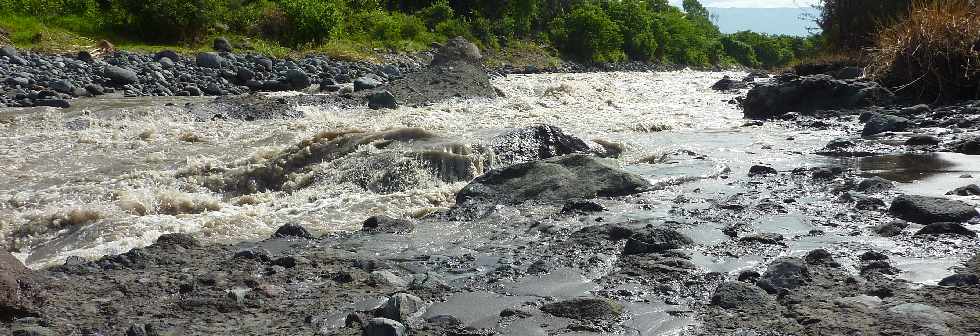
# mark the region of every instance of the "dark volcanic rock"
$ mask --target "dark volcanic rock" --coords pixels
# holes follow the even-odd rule
[[[969,196],[973,196],[980,195],[980,186],[973,184],[957,188],[945,194],[948,195]]]
[[[21,263],[21,262],[8,252],[4,251],[0,251],[0,322],[8,321],[16,318],[36,315],[34,304],[30,299],[25,291],[21,287],[19,279],[30,271]]]
[[[493,170],[486,174],[477,178],[458,193],[456,197],[458,205],[475,200],[500,203],[519,203],[530,200],[553,201],[587,198],[624,196],[639,193],[649,189],[652,185],[641,176],[620,170],[614,162],[582,154],[575,154],[539,161],[523,163],[500,169]]]
[[[581,139],[566,133],[559,128],[551,125],[539,124],[515,130],[495,137],[491,140],[490,145],[499,164],[504,165],[509,165],[537,160],[547,159],[559,156],[577,153],[585,153],[590,151],[590,147]]]
[[[770,83],[759,85],[749,91],[743,103],[744,113],[747,118],[764,119],[777,117],[789,112],[801,112],[806,113],[818,110],[843,109],[863,107],[890,101],[894,95],[872,81],[839,80],[827,75],[815,75],[804,77],[785,77]]]
[[[770,293],[778,293],[784,290],[792,290],[804,285],[809,281],[809,270],[802,260],[795,258],[781,258],[772,263],[767,270],[757,282],[758,286]]]
[[[386,216],[375,216],[369,218],[363,222],[361,230],[367,232],[403,233],[413,231],[415,227],[414,223],[412,221],[401,219],[397,219]]]
[[[297,69],[291,69],[286,71],[285,76],[285,81],[291,89],[299,91],[307,88],[311,85],[311,81],[308,75],[304,71]]]
[[[383,84],[375,78],[367,77],[361,77],[353,80],[353,88],[355,92],[360,91],[372,89],[377,88]]]
[[[766,244],[773,245],[784,245],[783,241],[784,239],[783,235],[776,233],[760,233],[754,235],[746,236],[739,239],[741,242]]]
[[[740,81],[732,79],[731,77],[726,75],[720,80],[714,84],[713,84],[711,88],[718,91],[729,91],[743,89],[748,87],[745,81]]]
[[[396,109],[398,106],[395,96],[390,92],[385,90],[373,93],[368,97],[368,104],[369,108],[376,110],[385,108],[388,109]]]
[[[461,37],[456,37],[449,40],[443,45],[439,49],[432,61],[431,65],[441,65],[449,63],[456,63],[460,62],[465,63],[478,64],[482,61],[483,57],[478,47],[474,44]]]
[[[127,69],[115,66],[110,65],[105,68],[103,75],[111,81],[115,85],[120,85],[133,84],[138,82],[138,76],[134,71]]]
[[[976,136],[978,137],[974,137],[960,141],[953,146],[953,150],[958,153],[961,153],[969,155],[980,155],[980,136]]]
[[[888,132],[895,132],[907,130],[910,124],[908,119],[892,115],[882,114],[874,114],[866,123],[862,133],[863,136],[868,136]]]
[[[909,226],[908,222],[901,220],[897,220],[891,222],[878,225],[874,229],[876,233],[883,237],[893,237],[899,235],[903,230]]]
[[[980,279],[977,275],[973,274],[955,274],[942,279],[939,283],[940,286],[961,287],[975,286],[980,284]]]
[[[938,137],[931,135],[915,135],[906,140],[905,144],[909,146],[929,146],[938,145],[942,142]]]
[[[546,304],[539,309],[554,316],[574,319],[582,321],[604,321],[618,318],[624,311],[624,307],[620,304],[610,300],[598,298],[578,298],[564,301]]]
[[[154,246],[179,246],[185,248],[191,248],[200,246],[200,244],[195,238],[188,234],[182,233],[171,233],[162,235],[158,238],[154,244]]]
[[[764,307],[772,304],[773,300],[761,289],[754,285],[742,282],[723,282],[715,291],[711,297],[711,304],[727,309],[734,309],[739,310],[752,307]]]
[[[927,224],[941,222],[964,222],[978,215],[976,208],[965,203],[958,201],[932,197],[907,195],[903,195],[896,198],[892,203],[890,211],[896,217],[909,221],[922,224]]]
[[[777,170],[771,167],[759,165],[754,166],[750,167],[749,176],[759,176],[772,175],[779,174]]]
[[[566,202],[561,211],[562,214],[569,213],[599,212],[608,211],[603,205],[595,201],[587,200],[571,200],[573,201]]]
[[[894,184],[893,182],[883,178],[875,176],[870,178],[865,179],[860,182],[855,189],[855,190],[868,193],[876,193],[885,191],[894,188]]]
[[[939,222],[930,224],[919,230],[915,235],[930,235],[947,234],[958,235],[973,238],[977,238],[977,233],[969,229],[958,223]]]
[[[633,234],[627,242],[623,252],[624,255],[644,254],[651,253],[657,253],[688,246],[693,244],[693,240],[679,232],[670,229],[650,228],[646,228]]]
[[[233,50],[232,44],[224,37],[217,37],[213,42],[213,50],[220,52],[232,52]]]
[[[196,64],[201,67],[210,68],[221,68],[224,61],[224,58],[217,53],[211,52],[206,52],[197,54],[196,59]]]
[[[288,238],[292,237],[310,239],[315,238],[307,229],[300,225],[295,223],[289,223],[278,228],[276,232],[273,234],[273,238]]]
[[[497,92],[490,83],[489,76],[480,61],[482,58],[477,47],[461,38],[454,38],[445,44],[435,56],[429,67],[412,75],[390,83],[387,88],[398,100],[402,104],[410,106],[422,106],[447,99],[456,98],[497,97]]]
[[[390,297],[380,309],[380,316],[389,319],[405,323],[412,317],[420,315],[425,308],[425,304],[423,300],[417,296],[405,293],[399,293]]]
[[[364,326],[364,336],[402,336],[407,335],[407,329],[403,324],[397,321],[385,318],[373,318],[368,320],[366,326]]]

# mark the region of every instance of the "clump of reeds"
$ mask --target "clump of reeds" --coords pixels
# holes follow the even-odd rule
[[[977,98],[980,75],[980,19],[977,4],[969,0],[945,0],[941,1],[919,1],[913,5],[907,18],[892,26],[885,27],[879,32],[876,45],[871,52],[871,61],[867,72],[871,77],[894,89],[900,95],[927,102],[937,102]]]

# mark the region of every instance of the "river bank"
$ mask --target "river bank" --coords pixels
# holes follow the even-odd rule
[[[117,334],[490,335],[752,335],[826,334],[959,335],[977,332],[977,197],[966,187],[980,176],[968,139],[978,131],[972,101],[949,106],[892,107],[869,83],[825,77],[781,77],[722,92],[710,88],[718,79],[748,77],[745,72],[629,72],[542,74],[472,77],[462,81],[469,98],[434,81],[428,67],[402,74],[408,82],[376,88],[382,91],[446,92],[428,102],[375,110],[365,107],[366,96],[271,94],[209,98],[202,97],[85,99],[66,109],[36,108],[4,110],[2,158],[15,164],[4,166],[1,195],[5,241],[35,271],[25,271],[6,259],[0,268],[16,270],[13,282],[5,278],[3,309],[18,319],[3,321],[5,328],[43,334]],[[265,113],[273,118],[235,118]]]

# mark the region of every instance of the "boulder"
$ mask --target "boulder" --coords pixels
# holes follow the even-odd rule
[[[364,336],[402,336],[407,335],[407,328],[401,323],[397,321],[385,318],[373,318],[368,320],[366,325],[364,327]]]
[[[774,175],[779,174],[777,170],[771,167],[759,165],[755,165],[749,168],[749,176],[759,176]]]
[[[870,193],[877,193],[885,191],[894,188],[894,184],[893,182],[883,178],[875,176],[870,178],[865,179],[860,182],[855,189],[856,190],[861,192]]]
[[[298,224],[294,223],[290,223],[279,227],[272,237],[275,238],[299,238],[312,239],[314,238],[313,234],[309,232],[306,228]]]
[[[300,91],[306,89],[311,85],[311,81],[308,75],[304,71],[297,69],[288,69],[285,74],[285,81],[289,86],[293,90]]]
[[[765,84],[759,85],[750,90],[743,102],[744,113],[746,117],[756,119],[768,119],[778,117],[789,112],[798,112],[807,113],[819,110],[848,109],[864,107],[889,102],[895,96],[890,92],[872,81],[854,80],[839,80],[827,75],[815,75],[806,77],[784,76]]]
[[[199,241],[191,235],[184,233],[171,233],[167,234],[164,234],[159,237],[153,245],[156,246],[179,246],[185,248],[192,248],[200,246]]]
[[[375,78],[367,77],[360,77],[355,79],[353,83],[354,92],[377,88],[383,84]]]
[[[13,319],[37,315],[34,311],[34,305],[26,293],[21,287],[21,283],[20,278],[28,274],[29,270],[16,258],[8,252],[4,251],[0,251],[0,321],[8,322]]]
[[[137,83],[138,79],[137,73],[131,70],[111,65],[106,67],[103,73],[104,77],[108,78],[113,85],[120,86]]]
[[[744,310],[747,308],[764,307],[772,304],[773,300],[762,290],[758,287],[754,285],[742,282],[724,282],[718,286],[711,297],[711,304],[725,309]]]
[[[907,130],[910,124],[908,119],[897,116],[885,114],[874,114],[865,124],[862,134],[864,136],[869,136],[887,132],[898,132]]]
[[[947,195],[968,196],[976,196],[980,195],[980,187],[976,184],[972,184],[967,186],[959,187],[945,194]]]
[[[175,51],[171,50],[164,50],[159,52],[158,52],[154,55],[153,59],[158,62],[163,58],[167,58],[173,61],[176,61],[180,59],[180,57]]]
[[[906,140],[905,144],[909,146],[931,146],[938,145],[942,142],[938,137],[931,135],[915,135],[910,137],[910,138]]]
[[[38,99],[33,102],[37,106],[43,106],[61,108],[66,108],[70,107],[70,102],[64,99]]]
[[[712,89],[718,91],[729,91],[743,89],[747,88],[748,86],[745,81],[740,81],[732,79],[731,77],[726,75],[720,80],[715,83],[711,86]]]
[[[456,37],[449,40],[439,48],[432,61],[431,65],[435,66],[458,62],[474,64],[481,64],[483,57],[478,47],[474,44],[461,37]]]
[[[394,95],[390,92],[385,90],[373,93],[368,97],[368,105],[370,109],[378,110],[379,109],[397,109],[398,105],[397,101]]]
[[[12,45],[8,45],[0,47],[0,57],[7,57],[12,64],[25,66],[28,65],[28,62],[20,56],[18,52]]]
[[[232,52],[233,50],[232,44],[224,37],[217,37],[213,42],[213,50],[220,52]]]
[[[915,235],[938,235],[943,234],[958,235],[970,238],[977,238],[977,233],[969,229],[958,223],[938,222],[940,223],[932,223],[919,230]]]
[[[903,195],[896,198],[892,203],[890,209],[891,214],[898,218],[917,223],[926,224],[941,222],[964,222],[978,215],[977,209],[970,205],[959,201],[933,197],[908,195]]]
[[[901,220],[898,220],[878,225],[873,230],[878,234],[883,237],[893,237],[899,235],[903,230],[909,226],[908,222]]]
[[[590,151],[590,147],[581,139],[566,133],[561,129],[552,125],[538,124],[510,131],[491,139],[490,145],[498,165],[509,165],[537,160],[547,159],[559,156],[577,153],[586,153]]]
[[[202,53],[198,53],[196,57],[196,64],[201,67],[212,68],[216,69],[221,68],[224,61],[224,58],[217,53],[213,52],[206,52]]]
[[[389,319],[405,323],[411,318],[421,316],[426,307],[425,303],[420,297],[405,293],[399,293],[390,297],[380,309],[380,316]]]
[[[362,231],[376,233],[382,232],[387,233],[404,233],[413,231],[415,226],[413,222],[405,219],[397,219],[386,216],[373,216],[364,221],[362,225]]]
[[[614,161],[581,154],[574,154],[540,161],[528,162],[493,170],[486,174],[477,178],[458,193],[456,197],[458,205],[477,200],[500,203],[519,203],[530,200],[551,201],[564,201],[575,199],[624,196],[644,192],[653,186],[642,177],[619,169]]]
[[[976,136],[971,138],[965,139],[955,144],[952,148],[954,152],[970,155],[980,155],[980,136]]]
[[[541,311],[545,312],[554,316],[568,318],[583,321],[605,321],[615,319],[622,315],[625,309],[623,305],[611,300],[598,298],[577,298],[569,300],[546,304],[541,307]]]
[[[940,286],[959,287],[967,287],[980,285],[980,279],[977,275],[973,274],[955,274],[942,279],[939,283]]]
[[[796,289],[806,284],[809,280],[809,271],[804,261],[798,258],[781,258],[773,262],[762,275],[758,281],[757,285],[770,293],[775,294],[784,291]]]
[[[753,243],[757,243],[769,245],[784,245],[784,236],[778,233],[761,233],[757,234],[746,236],[739,239],[740,242]]]
[[[628,240],[623,252],[624,255],[629,255],[655,253],[663,252],[688,246],[694,244],[693,240],[677,231],[671,229],[649,228],[644,229],[634,233]]]

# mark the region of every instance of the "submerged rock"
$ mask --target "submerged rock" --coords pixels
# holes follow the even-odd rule
[[[300,238],[311,239],[315,237],[311,234],[305,227],[295,223],[290,223],[282,226],[277,229],[277,231],[273,234],[273,238]]]
[[[504,168],[493,170],[486,174],[477,178],[458,193],[456,199],[458,204],[476,201],[503,203],[519,203],[530,200],[551,201],[558,201],[587,198],[624,196],[643,192],[651,188],[651,184],[642,177],[619,169],[614,161],[581,154],[575,154],[543,160],[519,164]]]
[[[676,249],[691,245],[694,243],[692,239],[674,230],[668,229],[652,228],[646,228],[633,234],[628,240],[623,252],[624,255],[642,254],[663,252],[669,250]]]
[[[748,87],[745,81],[740,81],[732,79],[731,77],[726,75],[720,80],[715,83],[711,86],[712,89],[718,91],[729,91],[743,89]]]
[[[969,185],[957,188],[945,194],[947,195],[968,196],[975,196],[980,195],[980,186],[974,184]]]
[[[941,198],[923,196],[903,195],[896,198],[891,205],[890,212],[897,217],[909,221],[922,224],[927,224],[941,222],[964,222],[978,215],[976,208],[963,202]]]
[[[552,125],[538,124],[514,130],[495,137],[490,142],[490,146],[494,152],[495,158],[500,165],[509,165],[531,161],[553,158],[559,156],[577,153],[586,153],[590,151],[590,147],[581,139],[566,133],[561,129]]]
[[[415,226],[412,221],[401,219],[397,219],[386,216],[375,216],[369,218],[363,222],[361,231],[376,233],[380,232],[391,233],[401,233],[413,231]]]
[[[582,321],[602,321],[611,320],[617,318],[623,314],[625,308],[620,304],[610,300],[598,298],[577,298],[574,299],[547,304],[541,307],[541,310],[554,316],[574,319]]]
[[[743,102],[744,113],[747,118],[764,119],[774,118],[790,112],[801,112],[806,113],[818,110],[844,109],[864,107],[887,102],[893,98],[893,94],[884,88],[871,81],[854,80],[839,80],[827,75],[815,75],[803,77],[784,77],[770,83],[759,85],[750,90]]]
[[[939,222],[926,225],[926,226],[918,231],[915,235],[934,235],[945,234],[958,235],[970,238],[977,238],[977,233],[969,229],[958,223]]]

